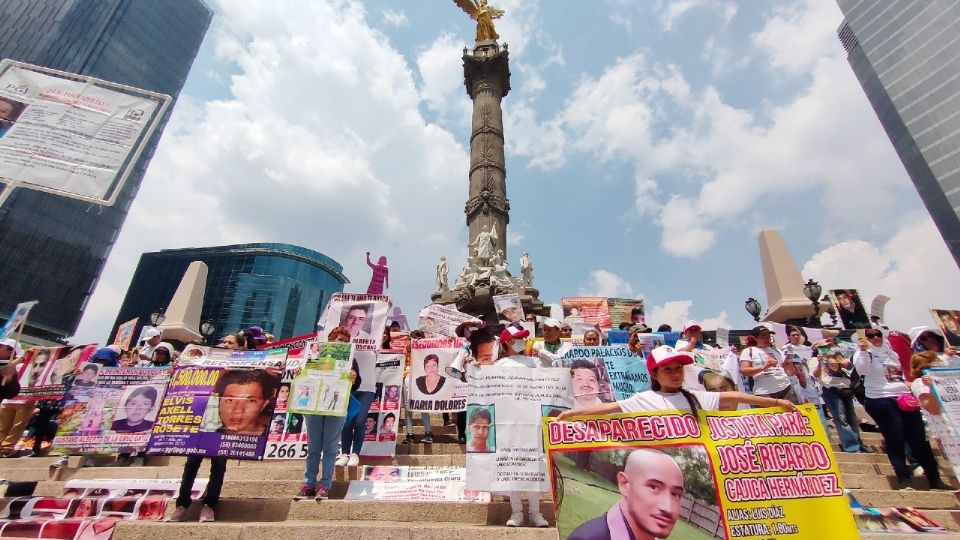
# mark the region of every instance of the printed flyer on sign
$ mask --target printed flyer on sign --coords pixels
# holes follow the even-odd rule
[[[458,379],[450,376],[446,373],[446,368],[452,364],[465,342],[460,339],[448,338],[450,339],[435,339],[413,340],[411,347],[411,356],[408,409],[415,412],[454,412],[463,411],[467,404],[467,384]]]
[[[467,489],[485,491],[547,491],[549,487],[542,439],[539,427],[544,417],[552,417],[573,407],[570,370],[565,368],[536,368],[490,365],[471,370],[469,380],[469,395],[466,415]]]
[[[345,327],[349,332],[356,351],[377,351],[380,347],[385,326],[386,326],[389,298],[385,295],[338,293],[334,293],[318,323],[318,334],[324,337],[337,326]]]
[[[611,321],[607,299],[604,297],[567,297],[561,299],[562,310],[564,319],[579,320],[592,326],[596,325],[603,329],[611,329]]]
[[[173,373],[146,451],[151,455],[190,455],[215,456],[253,460],[262,459],[285,364],[286,350],[242,351],[189,346],[181,356],[180,363]]]
[[[140,318],[135,318],[120,325],[117,330],[113,343],[114,345],[118,345],[122,350],[129,350],[133,337],[133,333]]]
[[[608,298],[608,309],[612,328],[618,328],[621,323],[627,322],[631,324],[645,323],[644,300],[638,299]]]
[[[581,346],[570,349],[562,358],[563,366],[572,368],[575,408],[582,408],[593,405],[625,399],[638,392],[649,390],[651,383],[645,360],[634,353],[624,346]]]
[[[273,415],[270,425],[264,459],[304,459],[307,454],[307,427],[302,414],[294,413],[288,410],[291,383],[303,368],[306,363],[306,355],[304,349],[307,341],[312,341],[315,335],[299,344],[297,340],[302,338],[292,338],[286,342],[290,345],[295,346],[294,352],[288,352],[285,367],[278,392]]]
[[[937,327],[939,328],[945,338],[947,344],[953,347],[960,347],[960,310],[930,309]]]
[[[154,112],[160,102],[155,99],[137,96],[112,90],[96,85],[41,73],[16,66],[12,66],[0,76],[0,96],[17,104],[13,124],[0,140],[0,177],[92,198],[104,197],[150,124],[157,119]]]
[[[375,398],[369,410],[365,426],[365,436],[360,453],[362,457],[391,458],[396,454],[396,428],[399,424],[401,386],[402,382],[404,361],[404,352],[396,350],[381,351],[377,356],[375,373],[376,379],[376,387]]]
[[[293,413],[335,416],[345,416],[349,401],[351,384],[350,373],[352,365],[352,343],[320,342],[308,342],[305,352],[307,364],[292,381],[287,409]]]
[[[83,366],[98,348],[96,344],[91,345],[46,347],[34,347],[25,352],[23,361],[18,367],[18,374],[21,390],[16,399],[8,401],[12,403],[36,399],[59,399],[63,397],[66,386],[74,377],[74,372],[77,367]],[[90,376],[89,372],[84,377]]]
[[[493,296],[493,300],[496,312],[501,320],[510,323],[519,322],[524,320],[524,314],[519,294],[517,293],[509,293],[511,294],[497,295]]]
[[[543,422],[560,538],[701,538],[766,540],[772,538],[858,538],[857,530],[837,464],[815,407],[804,405],[794,412],[773,409],[721,412],[700,412],[699,419],[688,413],[631,413],[566,421],[547,420]],[[657,490],[646,489],[654,482]]]
[[[931,443],[940,449],[943,456],[947,458],[955,475],[960,474],[960,431],[957,427],[960,416],[960,369],[937,368],[924,370],[923,374],[928,376],[931,383],[928,388],[922,379],[913,381],[911,385],[911,391],[920,399],[925,423],[933,436]],[[939,407],[934,407],[923,400],[923,394],[928,391],[932,393]]]
[[[455,331],[460,324],[470,321],[475,322],[481,322],[476,317],[458,311],[455,306],[448,306],[436,304],[432,304],[421,310],[419,314],[419,320],[418,329],[424,332],[426,337],[457,337]]]
[[[167,384],[170,379],[170,371],[156,368],[112,368],[89,363],[82,366],[79,374],[68,388],[63,401],[63,409],[58,419],[58,430],[52,444],[55,450],[70,454],[91,453],[136,452],[144,450],[157,417]]]
[[[38,301],[22,302],[17,305],[12,313],[8,316],[7,321],[0,329],[0,340],[10,338],[13,334],[19,330],[26,320],[32,307],[38,303]],[[4,177],[1,173],[0,177]]]
[[[344,500],[368,500],[414,502],[456,502],[489,503],[491,498],[489,493],[465,489],[466,469],[461,467],[415,467],[384,465],[362,466],[360,479],[351,481]]]

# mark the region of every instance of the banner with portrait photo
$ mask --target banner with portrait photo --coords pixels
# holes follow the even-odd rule
[[[509,323],[519,322],[524,320],[524,314],[519,293],[510,293],[501,295],[493,295],[493,299],[495,310],[500,320]]]
[[[942,333],[948,345],[954,347],[960,347],[960,310],[931,309],[931,313],[937,326]]]
[[[490,503],[490,493],[465,489],[466,469],[461,467],[416,467],[385,465],[368,465],[362,467],[359,479],[351,481],[344,500],[368,500],[410,502],[447,502]]]
[[[117,329],[117,331],[112,344],[119,346],[123,350],[130,350],[130,345],[133,339],[133,333],[139,320],[139,316],[120,325]]]
[[[584,323],[598,326],[602,329],[607,330],[611,329],[611,320],[607,298],[603,297],[566,297],[561,299],[561,305],[564,319],[576,320],[581,318]]]
[[[742,411],[700,411],[699,417],[675,411],[635,413],[543,422],[543,434],[550,466],[560,540],[628,537],[745,539],[794,538],[858,538],[857,531],[834,455],[815,408],[808,403],[791,412],[775,409],[754,409]]]
[[[489,365],[471,369],[469,379],[469,394],[466,412],[466,462],[467,472],[466,489],[484,491],[545,491],[549,489],[540,426],[544,417],[552,417],[573,407],[571,372],[566,368],[536,368]]]
[[[285,367],[278,392],[273,414],[268,432],[267,443],[263,459],[304,459],[307,454],[307,427],[302,414],[290,412],[288,406],[291,394],[290,389],[292,381],[301,371],[306,363],[305,347],[307,342],[315,340],[316,334],[284,340],[295,349],[288,349]]]
[[[391,350],[378,353],[376,364],[376,388],[375,399],[370,408],[366,420],[364,441],[359,453],[361,457],[380,458],[391,458],[395,456],[397,440],[396,433],[399,424],[401,389],[405,356],[403,351]]]
[[[639,299],[608,298],[608,309],[612,328],[618,328],[621,323],[641,324],[645,323],[644,299]]]
[[[28,317],[30,310],[39,302],[35,300],[34,301],[24,302],[17,305],[4,324],[0,329],[0,340],[10,338],[14,333],[18,332]]]
[[[458,311],[454,305],[449,305],[432,304],[422,309],[419,314],[419,318],[418,329],[424,332],[425,336],[429,338],[449,337],[456,338],[456,329],[460,324],[470,321],[480,323],[479,319],[471,315]]]
[[[851,330],[871,328],[868,314],[859,293],[856,289],[835,289],[828,292],[830,300],[844,329]]]
[[[23,402],[38,399],[61,399],[68,383],[73,380],[75,369],[84,365],[87,361],[99,347],[96,343],[89,345],[48,347],[34,347],[24,353],[24,360],[17,367],[21,390],[16,399],[7,401],[11,403]]]
[[[287,409],[293,413],[332,416],[345,416],[349,401],[351,384],[350,373],[353,360],[352,353],[354,344],[339,342],[315,342],[308,342],[305,350],[306,358],[306,365],[292,381]]]
[[[632,352],[626,346],[578,346],[568,351],[562,358],[564,367],[571,367],[573,379],[573,394],[577,409],[599,404],[625,399],[639,392],[649,390],[651,383],[645,360]]]
[[[451,366],[464,343],[463,339],[455,338],[435,339],[412,340],[411,347],[410,375],[407,407],[414,412],[457,412],[465,410],[467,403],[467,384],[447,374],[446,368]]]
[[[931,383],[930,388],[940,407],[940,414],[934,415],[928,411],[924,411],[924,420],[943,456],[947,458],[955,475],[960,475],[960,415],[960,369],[952,368],[936,368],[924,370],[924,375],[928,376]]]
[[[81,374],[74,379],[64,395],[62,411],[58,418],[58,429],[52,444],[55,451],[72,454],[127,452],[138,452],[144,450],[157,417],[167,384],[170,379],[170,371],[156,368],[130,368],[108,367],[88,363],[81,367]]]
[[[184,455],[217,456],[258,461],[263,456],[285,365],[286,350],[245,351],[188,346],[181,356],[179,366],[174,370],[148,445],[147,453],[151,455]]]
[[[339,326],[346,328],[350,335],[356,351],[379,351],[382,342],[384,330],[386,326],[389,298],[385,295],[341,293],[334,293],[327,305],[318,323],[318,334],[325,340],[330,331]]]

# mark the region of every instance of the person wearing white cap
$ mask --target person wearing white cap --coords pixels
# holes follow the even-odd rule
[[[691,352],[699,346],[702,347],[702,327],[694,321],[691,320],[684,323],[681,339],[676,341],[675,348],[679,351]]]
[[[647,357],[647,367],[652,379],[652,389],[639,393],[620,401],[592,406],[584,409],[565,411],[558,416],[559,420],[577,416],[614,414],[624,412],[665,411],[691,411],[696,415],[699,410],[709,410],[734,409],[740,403],[762,407],[782,407],[789,410],[795,410],[795,405],[788,400],[753,395],[740,392],[722,392],[718,393],[684,389],[684,366],[694,363],[693,356],[669,346],[661,346],[652,350]]]
[[[762,323],[752,329],[751,334],[756,340],[756,346],[746,348],[740,355],[740,371],[743,376],[753,378],[753,394],[760,396],[764,396],[787,400],[795,404],[802,403],[794,391],[789,378],[783,367],[784,358],[781,352],[773,346],[773,329],[771,323]]]
[[[31,400],[25,403],[5,403],[0,406],[0,452],[4,458],[15,455],[14,447],[20,439],[33,412],[34,404]],[[9,338],[0,341],[0,373],[2,373],[2,383],[5,398],[9,399],[15,396],[19,391],[18,373],[16,366],[23,361],[23,352],[19,344],[15,339]]]
[[[161,342],[161,331],[155,327],[149,327],[144,332],[144,343],[139,350],[139,359],[144,361],[151,362],[153,358],[153,353],[155,349]]]
[[[533,354],[541,359],[545,366],[552,366],[556,364],[572,347],[571,343],[561,341],[562,324],[558,320],[551,318],[546,318],[541,325],[544,341],[534,343],[533,350]]]
[[[936,352],[944,365],[953,368],[960,368],[960,357],[956,348],[949,346],[939,329],[928,326],[919,326],[910,329],[908,333],[910,340],[911,346],[916,352],[931,351]]]

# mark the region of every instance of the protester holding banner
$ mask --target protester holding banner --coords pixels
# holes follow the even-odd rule
[[[851,374],[851,362],[839,348],[832,348],[823,352],[818,352],[818,365],[814,367],[813,376],[819,378],[823,385],[822,395],[833,420],[833,424],[838,434],[841,448],[844,452],[870,452],[861,439],[859,429],[859,421],[854,407]]]
[[[943,456],[947,458],[953,469],[955,476],[960,472],[960,440],[954,427],[944,413],[936,397],[931,390],[931,378],[924,376],[926,370],[933,368],[946,368],[942,361],[934,351],[925,351],[912,355],[911,360],[911,371],[914,379],[910,386],[911,391],[920,403],[924,420],[937,442]]]
[[[335,461],[336,466],[350,466],[355,467],[359,465],[359,457],[365,437],[365,423],[372,404],[376,397],[376,377],[375,373],[376,359],[376,351],[355,351],[354,368],[357,375],[351,390],[352,399],[357,401],[359,405],[356,413],[349,421],[345,421],[341,426],[341,454]],[[328,341],[349,342],[355,335],[351,333],[349,327],[339,326],[332,330],[328,336]]]
[[[687,390],[683,388],[685,374],[682,366],[694,364],[694,358],[688,353],[678,351],[672,347],[664,345],[656,348],[647,355],[647,367],[652,379],[652,389],[638,393],[626,399],[610,403],[600,404],[580,409],[564,411],[557,418],[561,420],[575,416],[607,415],[628,412],[688,410],[696,414],[700,410],[716,411],[730,408],[742,403],[764,407],[781,407],[795,411],[795,405],[788,400],[747,394],[739,392],[727,392],[717,393],[694,390]]]
[[[161,343],[161,334],[160,330],[154,327],[148,327],[143,332],[141,338],[143,342],[138,351],[139,359],[143,361],[151,361],[154,349]]]
[[[304,414],[307,431],[307,455],[304,472],[304,482],[294,499],[314,498],[318,500],[326,499],[331,486],[337,458],[338,443],[340,443],[347,417],[330,415]],[[328,335],[328,342],[350,343],[350,332],[344,327],[335,327]],[[358,374],[359,366],[354,358],[350,376],[352,384],[351,392],[355,394],[363,381]],[[316,479],[319,471],[322,477],[318,485]]]
[[[909,332],[912,349],[919,352],[926,351],[931,351],[937,353],[946,367],[960,368],[960,357],[956,348],[948,346],[945,339],[939,330],[935,328],[927,326],[913,327]]]
[[[780,351],[773,346],[773,326],[769,323],[763,323],[752,329],[751,335],[756,341],[756,345],[746,348],[740,355],[740,371],[742,375],[753,379],[753,393],[758,396],[771,397],[775,399],[784,399],[798,405],[801,401],[792,388],[790,380],[783,367],[783,356]]]
[[[25,402],[15,403],[5,403],[0,406],[0,457],[11,457],[16,455],[15,446],[20,439],[33,413],[34,406],[33,399]],[[20,390],[17,371],[23,360],[23,352],[18,342],[10,337],[0,341],[0,365],[2,370],[3,398],[8,399],[12,398],[18,394]]]
[[[864,406],[867,412],[873,419],[882,433],[887,456],[898,477],[898,490],[911,488],[912,469],[907,465],[905,450],[908,445],[912,456],[922,467],[932,489],[950,489],[941,480],[939,470],[926,435],[919,405],[905,382],[899,358],[884,342],[880,331],[870,328],[865,333],[865,337],[859,339],[858,348],[853,357],[853,364],[864,381],[866,396]]]

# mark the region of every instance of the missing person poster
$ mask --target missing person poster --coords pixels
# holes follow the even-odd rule
[[[81,371],[68,388],[63,401],[63,409],[58,419],[58,430],[52,444],[55,450],[70,454],[92,453],[137,452],[144,450],[156,420],[170,375],[168,370],[149,368],[112,368],[90,363],[81,367]]]
[[[118,346],[123,350],[129,350],[133,337],[133,333],[140,318],[137,317],[126,322],[120,325],[117,330],[113,343],[113,344]]]
[[[269,429],[266,448],[264,454],[264,459],[304,459],[307,455],[307,427],[302,414],[292,412],[288,410],[288,406],[291,394],[290,389],[293,379],[301,372],[306,363],[305,347],[307,342],[314,341],[316,334],[283,340],[295,347],[294,352],[288,352],[285,367],[278,392],[274,410]]]
[[[362,466],[359,480],[351,481],[344,500],[367,500],[413,502],[446,502],[489,503],[491,498],[489,493],[465,489],[466,469],[461,467],[416,467],[385,465]]]
[[[368,412],[365,435],[360,453],[362,457],[381,458],[393,458],[396,453],[396,428],[399,424],[401,390],[405,353],[401,350],[391,350],[378,353],[376,364],[376,385],[375,398]]]
[[[940,368],[924,370],[924,375],[928,376],[931,383],[929,389],[935,397],[940,407],[937,415],[924,408],[923,413],[925,423],[933,435],[937,446],[941,451],[941,455],[947,458],[955,475],[960,474],[960,431],[956,427],[960,418],[960,369]],[[927,388],[922,378],[911,383],[911,390],[919,399]]]
[[[268,430],[281,384],[286,355],[286,349],[259,351],[241,351],[193,346],[189,346],[181,356],[179,365],[174,371],[154,426],[147,451],[151,455],[189,455],[214,456],[254,460],[262,458],[266,446]]]
[[[871,328],[869,317],[859,293],[856,289],[837,289],[829,291],[829,298],[834,307],[844,329],[850,330]]]
[[[389,299],[386,295],[334,293],[318,323],[318,333],[325,338],[335,327],[345,327],[350,335],[356,351],[376,351],[380,349],[388,312]]]
[[[608,309],[612,328],[618,328],[621,323],[640,324],[645,323],[645,318],[644,303],[643,299],[608,298]]]
[[[306,363],[302,370],[292,381],[287,409],[293,413],[334,416],[345,416],[349,402],[351,383],[350,373],[353,360],[351,343],[335,342],[320,342],[314,341],[308,343],[305,349]]]
[[[937,326],[943,334],[948,345],[954,347],[960,347],[960,310],[931,309],[931,313]]]
[[[804,405],[794,412],[772,409],[724,412],[700,412],[699,419],[688,413],[670,412],[630,413],[565,421],[543,421],[543,434],[550,466],[560,539],[585,540],[605,538],[715,538],[719,539],[822,538],[858,538],[858,533],[830,444],[813,405]]]
[[[567,297],[561,299],[562,312],[565,320],[577,321],[581,320],[591,326],[596,325],[603,329],[611,329],[611,320],[607,298],[603,297]]]
[[[18,304],[13,311],[8,317],[4,325],[0,329],[0,340],[6,339],[12,337],[14,333],[18,332],[26,320],[32,307],[38,303],[38,301],[31,301]],[[0,177],[4,177],[1,173]]]
[[[467,384],[447,374],[446,368],[452,365],[463,345],[464,341],[456,338],[434,339],[413,340],[411,346],[411,368],[408,409],[415,412],[457,412],[462,411],[466,408]]]
[[[488,365],[470,371],[469,394],[466,412],[467,489],[485,491],[548,491],[548,484],[540,426],[544,417],[552,417],[573,407],[570,370],[565,368],[540,368]]]
[[[23,362],[17,366],[21,390],[16,399],[8,402],[21,402],[25,400],[44,399],[59,399],[63,397],[66,386],[73,380],[75,369],[84,365],[98,348],[96,344],[90,345],[47,347],[34,347],[25,352]]]
[[[524,314],[519,293],[511,293],[507,294],[492,296],[496,312],[500,320],[509,323],[519,322],[524,320]]]
[[[427,338],[447,337],[456,338],[455,330],[461,324],[469,321],[480,322],[476,317],[458,311],[454,305],[449,306],[437,304],[433,304],[426,307],[420,311],[418,329],[424,332]]]
[[[599,404],[625,399],[638,392],[649,390],[651,385],[650,377],[646,367],[646,361],[624,346],[618,346],[581,346],[572,348],[562,357],[563,365],[571,369],[573,378],[573,393],[577,409]]]

